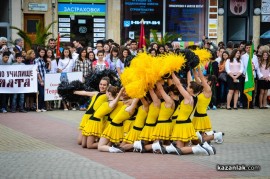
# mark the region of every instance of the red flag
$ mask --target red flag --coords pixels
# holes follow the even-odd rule
[[[141,27],[140,34],[139,43],[138,47],[141,48],[145,48],[146,46],[145,36],[144,27],[144,21],[142,18],[141,23]]]
[[[59,58],[61,54],[60,49],[60,33],[58,33],[57,42],[56,53],[56,57]]]

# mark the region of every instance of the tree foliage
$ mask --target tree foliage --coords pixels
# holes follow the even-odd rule
[[[31,45],[45,46],[46,41],[52,33],[53,32],[49,32],[49,30],[53,24],[54,24],[58,21],[54,21],[47,25],[48,26],[43,27],[43,23],[41,21],[38,21],[37,25],[36,23],[36,37],[33,42],[30,37],[26,32],[21,29],[17,27],[13,26],[9,27],[12,29],[14,29],[18,31],[17,34],[23,39],[25,40],[23,41],[31,47],[33,46]]]
[[[153,42],[155,42],[159,45],[164,45],[168,43],[171,43],[173,41],[178,40],[178,38],[182,38],[183,37],[179,34],[169,33],[166,32],[161,38],[158,37],[157,30],[155,30],[151,29],[150,32],[152,34],[153,38]],[[146,41],[148,46],[149,45],[150,45],[151,42],[150,39],[147,39]]]

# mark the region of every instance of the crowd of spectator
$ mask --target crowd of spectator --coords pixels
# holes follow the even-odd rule
[[[15,112],[18,110],[20,112],[34,111],[41,112],[49,111],[60,106],[55,102],[44,101],[44,89],[45,73],[52,73],[71,72],[78,71],[83,73],[83,81],[92,71],[101,71],[107,69],[114,71],[120,76],[125,67],[125,61],[128,56],[135,56],[146,49],[139,49],[137,41],[128,38],[123,45],[119,45],[111,39],[97,42],[94,48],[89,46],[85,46],[83,41],[75,40],[71,43],[62,44],[61,49],[61,55],[57,57],[56,48],[56,40],[52,38],[48,40],[48,46],[35,48],[25,51],[24,48],[24,41],[20,38],[15,40],[15,46],[7,46],[8,38],[0,37],[0,65],[23,65],[36,64],[38,72],[38,106],[36,103],[36,98],[35,94],[0,94],[1,100],[0,112],[5,113],[8,111]],[[216,79],[212,89],[213,94],[209,109],[225,108],[229,110],[241,108],[245,109],[257,107],[261,109],[268,109],[268,92],[270,88],[270,64],[269,45],[258,45],[252,57],[253,73],[255,80],[255,88],[253,94],[253,99],[249,104],[243,91],[247,69],[247,64],[252,43],[244,41],[238,44],[230,41],[226,43],[220,42],[216,45],[204,36],[198,48],[204,48],[209,49],[212,53],[212,57],[204,68],[204,74],[210,74]],[[154,42],[147,48],[147,53],[153,56],[162,55],[168,53],[173,53],[181,48],[179,43],[168,43],[162,46]],[[63,102],[61,108],[65,110],[77,109],[84,110],[88,104],[83,104],[73,105]]]

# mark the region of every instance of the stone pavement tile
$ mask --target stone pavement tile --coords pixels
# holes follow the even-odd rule
[[[54,179],[65,178],[63,179],[85,178],[132,178],[125,174],[119,172],[95,162],[73,153],[67,151],[46,143],[40,141],[8,128],[0,124],[0,129],[1,133],[0,138],[1,143],[0,148],[0,179],[10,178],[14,179],[21,178],[46,179],[50,178]]]
[[[269,146],[270,142],[269,133],[270,119],[269,121],[270,110],[244,110],[232,111],[220,110],[208,111],[209,115],[212,120],[213,128],[217,130],[221,130],[225,132],[225,142],[220,145],[214,144],[217,149],[217,155],[213,156],[197,156],[189,155],[183,156],[144,154],[130,153],[120,154],[102,153],[95,150],[82,149],[80,146],[76,145],[76,137],[77,133],[76,129],[84,112],[69,112],[56,111],[49,113],[30,113],[26,115],[21,114],[19,118],[13,115],[7,114],[3,120],[0,120],[0,124],[4,125],[40,140],[73,152],[100,163],[137,178],[151,178],[155,176],[158,178],[185,178],[234,178],[259,177],[263,176],[268,177],[270,174],[265,170],[269,168]],[[262,170],[258,172],[216,172],[216,164],[244,164],[261,165]]]
[[[5,117],[10,117],[0,121],[0,123],[4,124],[44,142],[54,145],[81,155],[87,158],[134,177],[139,178],[177,178],[178,176],[182,176],[182,178],[208,178],[227,177],[232,177],[233,175],[224,173],[216,172],[214,168],[205,167],[202,165],[179,160],[179,156],[173,155],[164,155],[145,154],[131,153],[119,154],[103,153],[93,150],[83,149],[75,143],[76,138],[73,137],[77,135],[77,131],[72,127],[63,123],[63,118],[60,122],[52,118],[46,119],[48,115],[38,115],[38,120],[34,114],[34,118],[27,116],[21,116],[21,119],[15,118],[11,119],[10,115]],[[198,168],[195,171],[194,168]]]

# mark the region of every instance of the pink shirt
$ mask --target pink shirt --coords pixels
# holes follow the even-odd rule
[[[266,68],[266,64],[261,64],[263,65],[259,68],[260,72],[261,73],[263,78],[269,77],[270,75],[270,67],[266,69],[265,66]]]
[[[231,64],[230,59],[227,59],[226,63],[225,64],[225,69],[228,74],[231,73],[234,75],[237,75],[238,72],[243,73],[243,65],[241,61],[239,62],[238,63],[236,59],[235,58]]]

